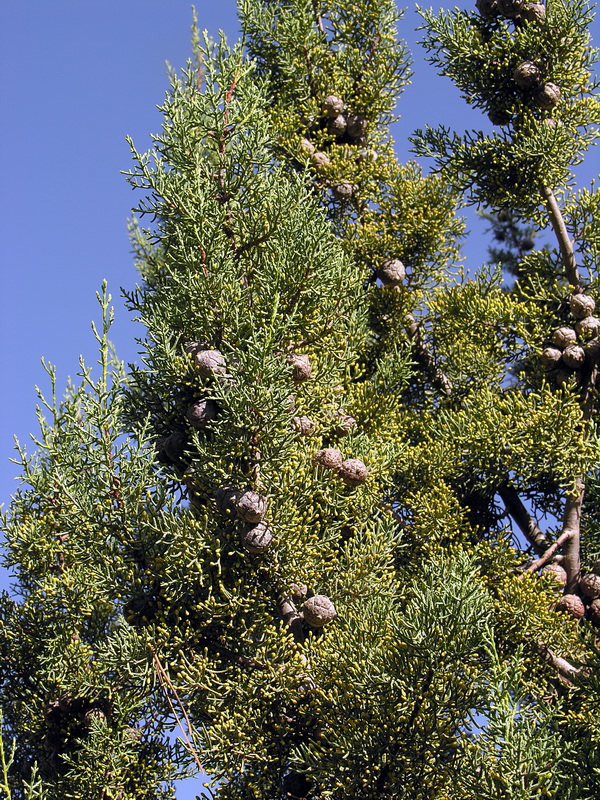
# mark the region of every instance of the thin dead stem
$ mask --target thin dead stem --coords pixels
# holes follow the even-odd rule
[[[151,651],[153,656],[153,660],[161,688],[193,759],[201,772],[205,772],[193,742],[193,728],[189,719],[186,709],[168,675],[163,667],[157,654],[153,646],[149,645]],[[169,691],[172,693],[176,703],[187,725],[187,731],[184,727],[171,699]]]

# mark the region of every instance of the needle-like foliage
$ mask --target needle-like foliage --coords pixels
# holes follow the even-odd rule
[[[596,137],[599,106],[592,77],[591,11],[583,1],[540,4],[523,0],[478,0],[477,7],[423,14],[423,42],[433,64],[484,114],[482,131],[427,130],[414,134],[415,154],[433,157],[432,172],[396,161],[389,126],[410,73],[409,55],[396,36],[401,19],[392,0],[240,0],[241,45],[233,48],[193,31],[193,59],[172,79],[151,153],[134,153],[128,180],[139,192],[130,230],[141,283],[126,299],[143,326],[141,362],[126,373],[109,349],[109,298],[101,294],[100,377],[84,366],[62,400],[43,400],[35,453],[19,448],[24,483],[5,517],[6,563],[15,573],[14,593],[0,599],[0,689],[4,711],[3,792],[14,800],[131,800],[173,797],[173,779],[189,775],[220,800],[471,800],[599,797],[598,656],[594,628],[600,624],[600,552],[597,404],[600,322],[593,314],[597,288],[598,196],[593,186],[575,191],[572,172]],[[459,207],[475,202],[492,224],[492,263],[462,265],[459,251],[465,234]],[[548,227],[555,244],[537,248],[538,235]]]

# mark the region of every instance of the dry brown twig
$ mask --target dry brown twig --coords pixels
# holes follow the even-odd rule
[[[160,686],[181,732],[186,745],[195,763],[201,772],[206,773],[201,762],[193,741],[193,727],[190,721],[185,707],[167,673],[162,665],[154,647],[150,644],[148,644],[153,656],[153,661]],[[173,695],[187,726],[187,731],[184,727],[171,699],[169,690]]]

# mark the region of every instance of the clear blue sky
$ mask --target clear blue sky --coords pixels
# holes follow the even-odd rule
[[[6,503],[15,487],[16,467],[7,460],[13,456],[13,434],[25,443],[36,428],[34,384],[47,388],[40,356],[56,365],[61,392],[68,374],[75,375],[80,353],[91,363],[96,355],[89,321],[99,317],[95,294],[105,277],[115,300],[117,318],[112,335],[119,356],[129,362],[137,359],[134,337],[144,335],[121,304],[119,287],[132,288],[136,281],[126,230],[126,221],[135,198],[120,171],[128,169],[130,162],[125,136],[131,134],[139,150],[149,147],[149,133],[159,129],[161,119],[156,109],[167,87],[165,61],[179,68],[189,56],[190,1],[174,0],[3,0],[0,10],[0,76],[3,124],[0,128],[0,148],[3,163],[0,198],[0,267],[2,278],[0,298],[0,368],[3,390],[0,394],[0,503]],[[437,77],[416,45],[419,17],[411,9],[400,26],[400,33],[413,50],[415,77],[399,102],[400,121],[393,130],[401,159],[409,158],[407,136],[416,128],[442,122],[457,129],[490,127],[485,118],[465,105],[448,80]],[[234,0],[196,0],[200,25],[214,35],[223,29],[232,42],[238,35]],[[476,234],[465,248],[468,266],[474,270],[486,257],[479,221],[469,217]],[[178,787],[178,800],[190,800],[200,791],[198,781]],[[588,157],[587,179],[591,176],[593,157]]]

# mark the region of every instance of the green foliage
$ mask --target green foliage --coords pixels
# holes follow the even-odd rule
[[[3,761],[5,792],[14,800],[125,800],[173,797],[173,779],[206,771],[215,797],[231,800],[390,800],[466,800],[556,797],[592,800],[598,783],[596,615],[589,596],[583,622],[555,609],[561,590],[553,574],[539,571],[554,555],[563,559],[569,594],[577,593],[581,562],[593,569],[599,552],[596,408],[599,330],[582,328],[573,291],[593,296],[598,245],[596,191],[571,192],[571,171],[596,136],[588,6],[553,2],[544,19],[521,0],[479,0],[480,11],[423,12],[426,48],[441,73],[452,78],[468,101],[506,127],[492,135],[429,130],[416,136],[417,153],[435,157],[438,173],[396,162],[388,129],[410,62],[394,31],[400,16],[389,0],[338,2],[241,0],[243,47],[212,43],[193,28],[194,61],[172,79],[151,153],[134,153],[128,181],[142,192],[130,229],[142,283],[126,298],[143,327],[142,362],[126,374],[108,345],[109,299],[103,292],[99,379],[81,363],[80,380],[58,401],[51,367],[52,398],[43,401],[35,453],[19,449],[24,484],[4,518],[7,564],[15,574],[15,594],[0,597],[0,682],[5,740],[16,744]],[[455,212],[467,201],[481,204],[502,247],[492,254],[497,266],[460,265],[463,224]],[[556,350],[556,330],[568,327],[584,366],[568,366],[564,343]],[[522,244],[546,225],[550,214],[558,250]],[[536,62],[536,85],[520,86],[513,73],[524,60]],[[539,90],[550,81],[560,86],[561,97],[552,108],[540,107]],[[563,221],[577,236],[577,256],[590,285],[577,272]]]
[[[571,198],[565,209],[565,214],[568,220],[570,229],[577,231],[577,239],[576,243],[578,257],[582,267],[588,273],[591,284],[596,284],[598,280],[598,265],[600,257],[600,192],[592,186],[591,190],[582,189]]]
[[[491,668],[486,687],[486,701],[481,705],[487,721],[479,733],[467,742],[465,749],[465,761],[469,766],[460,773],[454,797],[476,797],[485,800],[495,800],[499,798],[527,800],[555,797],[563,787],[562,775],[555,765],[562,759],[568,757],[557,731],[553,709],[540,704],[532,705],[530,699],[522,690],[525,667],[518,651],[510,662],[502,662],[492,644],[490,648]]]
[[[504,21],[490,21],[476,13],[456,10],[435,15],[430,11],[422,12],[427,32],[424,41],[431,60],[443,74],[452,78],[469,104],[488,113],[492,122],[506,127],[490,136],[481,131],[456,134],[443,127],[417,132],[414,141],[417,154],[433,157],[445,176],[464,191],[469,202],[517,211],[543,225],[537,209],[539,186],[562,187],[572,182],[572,167],[580,162],[584,152],[597,137],[597,126],[600,120],[600,105],[591,71],[598,54],[590,46],[589,26],[593,18],[587,1],[565,2],[557,0],[549,5],[544,19],[525,22],[513,29]],[[514,80],[514,72],[523,62],[531,62],[539,69],[539,80],[532,86],[522,87]],[[540,105],[539,91],[548,82],[560,87],[560,100],[548,109]]]
[[[321,103],[330,93],[338,93],[355,114],[366,114],[383,128],[391,121],[391,113],[399,92],[408,82],[410,76],[408,52],[395,39],[396,24],[401,16],[393,2],[374,0],[327,4],[310,0],[294,0],[282,3],[257,2],[241,0],[239,6],[249,53],[256,61],[261,74],[268,78],[272,87],[276,87],[276,114],[282,114],[287,107],[291,122],[298,112],[314,122],[322,115]],[[322,132],[324,142],[328,133]]]
[[[56,399],[53,367],[46,367],[53,386],[50,401],[39,395],[50,420],[39,410],[41,433],[33,456],[19,449],[26,489],[18,491],[4,523],[8,548],[3,564],[16,572],[18,595],[14,600],[3,593],[0,612],[4,722],[19,744],[10,768],[14,798],[95,797],[112,789],[123,797],[169,797],[159,786],[172,771],[167,743],[150,739],[155,727],[152,710],[155,705],[144,643],[123,641],[119,602],[125,592],[129,594],[147,571],[136,565],[156,544],[171,504],[164,481],[157,481],[144,427],[136,429],[137,440],[123,438],[119,418],[125,399],[122,392],[123,369],[111,354],[107,336],[110,325],[109,296],[101,296],[105,324],[98,334],[100,376],[94,381],[91,369],[81,364],[81,383],[70,387],[63,402]]]

